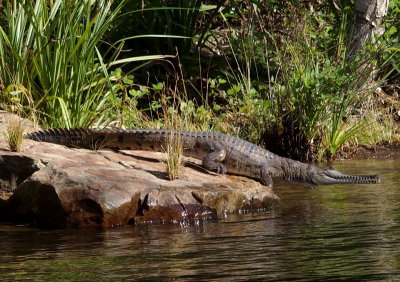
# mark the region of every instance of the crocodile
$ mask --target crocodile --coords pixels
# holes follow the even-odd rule
[[[117,151],[122,150],[139,150],[163,152],[168,138],[173,134],[182,140],[183,150],[183,155],[202,160],[202,166],[206,169],[221,174],[227,173],[244,176],[256,179],[269,188],[273,188],[273,178],[280,178],[286,181],[300,183],[313,188],[319,185],[338,184],[365,184],[380,183],[379,175],[354,175],[341,173],[332,167],[321,167],[279,156],[250,142],[225,134],[213,132],[173,131],[169,130],[121,129],[48,129],[28,134],[27,138],[38,141],[60,144],[69,147],[92,149],[106,148]]]

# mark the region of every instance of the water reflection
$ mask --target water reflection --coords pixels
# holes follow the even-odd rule
[[[231,215],[218,222],[208,222],[191,225],[158,225],[106,230],[40,230],[31,228],[0,225],[0,280],[19,280],[24,279],[45,280],[80,280],[121,279],[201,281],[226,280],[323,280],[376,280],[400,278],[400,190],[397,174],[400,167],[399,159],[396,154],[389,159],[350,161],[335,164],[341,170],[361,174],[375,171],[383,177],[382,185],[354,185],[321,187],[313,191],[281,183],[275,188],[281,199],[281,207],[271,211]]]

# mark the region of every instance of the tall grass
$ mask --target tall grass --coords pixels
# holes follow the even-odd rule
[[[105,85],[101,72],[97,70],[100,59],[96,54],[96,47],[115,16],[119,11],[123,3],[111,10],[111,1],[64,1],[60,0],[52,1],[41,0],[33,1],[15,1],[7,1],[3,14],[8,20],[8,25],[0,28],[0,51],[1,57],[0,76],[2,80],[2,85],[7,87],[3,93],[5,100],[16,99],[23,105],[27,105],[41,117],[43,123],[52,127],[80,127],[93,123],[93,114],[101,112],[110,94],[104,91]],[[27,93],[18,96],[21,87],[27,88]]]
[[[136,37],[132,37],[132,34],[141,34],[140,39],[128,42],[129,47],[139,50],[139,52],[148,52],[156,54],[176,54],[177,50],[181,56],[188,56],[190,52],[195,35],[208,30],[209,24],[199,25],[200,15],[205,12],[216,8],[218,6],[212,5],[205,5],[199,0],[179,0],[175,1],[167,0],[145,0],[141,1],[133,0],[128,0],[123,12],[117,21],[119,26],[109,36],[114,39],[124,38],[137,39]]]
[[[105,62],[98,48],[106,31],[111,27],[113,21],[120,12],[126,1],[118,1],[116,5],[111,1],[104,0],[98,1],[85,0],[81,1],[48,0],[24,1],[6,1],[2,16],[7,20],[0,28],[0,81],[1,101],[4,108],[19,107],[24,111],[38,116],[43,124],[50,127],[86,127],[92,125],[108,124],[111,120],[104,120],[104,113],[117,104],[117,92],[112,86],[112,78],[108,67],[133,61],[157,59],[164,56],[127,57],[118,61],[117,57],[123,45],[113,48],[114,54],[110,55],[112,62]]]
[[[285,51],[278,54],[281,61],[281,71],[282,75],[274,86],[276,90],[277,111],[276,115],[286,121],[285,126],[299,129],[297,133],[304,137],[299,142],[306,142],[306,152],[302,152],[309,160],[324,156],[332,158],[340,146],[365,127],[367,123],[360,117],[358,122],[349,124],[345,121],[355,114],[362,107],[362,103],[366,98],[379,83],[374,83],[372,89],[366,89],[371,80],[360,80],[360,76],[366,78],[367,69],[359,67],[365,65],[365,60],[361,59],[348,63],[345,58],[345,51],[341,50],[341,58],[332,58],[325,52],[317,49],[309,39],[303,41],[285,41]],[[300,138],[294,134],[293,139]]]

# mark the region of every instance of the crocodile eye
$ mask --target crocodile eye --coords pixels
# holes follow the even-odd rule
[[[330,170],[334,170],[336,169],[332,166],[329,166],[328,169]]]

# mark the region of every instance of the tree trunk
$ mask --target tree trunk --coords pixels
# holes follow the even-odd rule
[[[387,14],[389,0],[356,0],[355,7],[355,19],[353,31],[349,47],[348,60],[352,61],[354,57],[364,46],[368,38],[373,42],[380,36],[384,33],[384,29],[381,25],[382,20]]]

